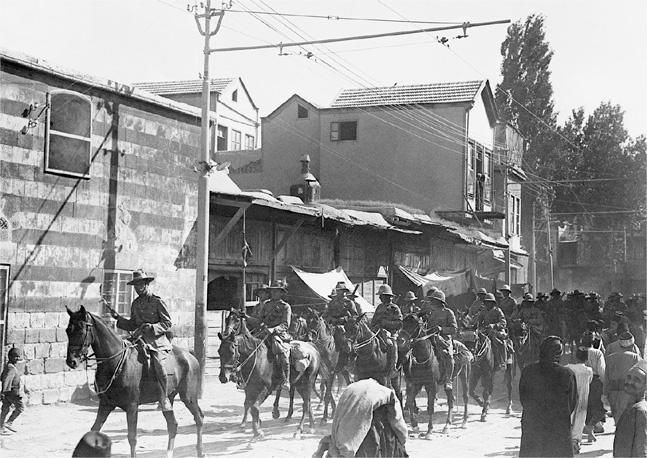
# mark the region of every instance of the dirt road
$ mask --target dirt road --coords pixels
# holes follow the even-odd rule
[[[205,414],[204,442],[206,455],[211,456],[263,457],[309,457],[316,448],[320,438],[330,432],[330,425],[324,426],[316,425],[315,434],[310,434],[307,428],[300,441],[292,438],[301,414],[301,403],[297,399],[295,417],[288,425],[281,419],[271,419],[271,400],[266,401],[260,413],[267,438],[250,444],[250,428],[244,433],[236,428],[242,417],[243,393],[236,390],[233,384],[222,385],[215,379],[210,379],[201,406]],[[410,439],[406,447],[412,457],[431,455],[471,457],[517,456],[520,437],[520,405],[515,402],[513,415],[505,415],[502,403],[496,401],[486,424],[479,422],[480,409],[474,404],[470,403],[470,416],[466,430],[458,428],[462,419],[462,408],[456,408],[455,425],[447,434],[442,434],[444,399],[442,395],[437,405],[434,421],[436,433],[432,440]],[[19,432],[10,436],[0,436],[0,453],[3,457],[24,456],[69,456],[80,437],[88,430],[94,419],[97,406],[95,401],[83,405],[65,404],[29,408],[17,422]],[[160,412],[152,406],[144,406],[139,414],[138,456],[164,456],[167,440],[165,422]],[[195,430],[189,413],[179,401],[174,408],[180,426],[176,441],[175,456],[195,456]],[[113,456],[129,455],[125,414],[117,410],[110,416],[103,429],[113,440]],[[608,433],[601,435],[595,444],[583,444],[581,456],[611,456],[613,437],[613,419],[607,422]],[[281,415],[287,411],[287,399],[281,399]],[[321,411],[315,411],[316,422],[320,419]],[[427,401],[421,398],[418,405],[425,406]],[[420,424],[422,430],[427,424]],[[421,411],[421,420],[425,418]],[[497,378],[497,385],[502,386]]]

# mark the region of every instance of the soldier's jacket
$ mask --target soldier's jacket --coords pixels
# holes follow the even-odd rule
[[[499,306],[508,320],[514,315],[518,312],[518,306],[515,300],[511,297],[503,298],[500,301]]]
[[[330,320],[331,319],[336,321],[340,319],[352,316],[357,314],[355,308],[355,303],[348,299],[344,298],[342,299],[334,299],[330,301],[326,310],[324,314],[324,319]]]
[[[291,308],[289,304],[282,300],[273,300],[271,299],[263,303],[259,318],[261,322],[265,324],[270,332],[274,331],[278,335],[286,335],[291,321]]]
[[[119,317],[117,321],[117,327],[129,331],[136,331],[143,323],[149,323],[153,325],[152,332],[147,332],[142,334],[143,340],[154,348],[160,350],[166,350],[171,348],[171,344],[166,334],[172,325],[171,318],[167,306],[161,298],[155,295],[140,296],[133,301],[131,309],[130,318]]]
[[[436,310],[431,310],[423,315],[423,316],[429,328],[439,326],[442,328],[440,334],[444,336],[452,336],[456,334],[458,326],[454,313],[448,308],[444,307]]]
[[[504,315],[500,308],[495,306],[491,309],[482,311],[477,321],[481,327],[482,326],[495,325],[500,330],[505,329],[507,323]]]
[[[394,302],[387,305],[381,302],[376,309],[371,324],[371,328],[375,331],[376,329],[383,328],[392,333],[398,331],[402,326],[403,317],[400,309]]]
[[[469,307],[467,311],[468,315],[473,317],[478,315],[481,311],[485,310],[485,306],[483,302],[479,299],[476,299]]]
[[[532,326],[536,328],[541,328],[543,325],[543,315],[540,309],[535,306],[522,306],[518,313],[516,317],[523,322]]]
[[[258,326],[260,323],[261,316],[263,307],[265,301],[259,301],[254,307],[251,312],[250,315],[253,319],[248,321],[251,330],[255,330]]]

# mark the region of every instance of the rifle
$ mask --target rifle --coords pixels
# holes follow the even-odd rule
[[[108,310],[111,316],[112,316],[115,314],[119,315],[118,314],[118,312],[112,308],[107,300],[103,297],[101,297],[101,301],[100,301]]]
[[[360,297],[356,294],[359,287],[360,286],[358,282],[355,287],[352,293],[348,297],[352,299],[358,297]]]

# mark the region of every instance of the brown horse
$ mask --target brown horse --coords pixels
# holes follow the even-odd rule
[[[250,410],[252,417],[253,439],[258,439],[264,437],[259,416],[259,407],[272,392],[277,389],[272,415],[274,419],[279,418],[279,403],[281,391],[279,380],[279,370],[276,366],[273,355],[269,352],[264,339],[259,339],[251,335],[244,321],[236,311],[231,311],[226,320],[226,335],[218,334],[221,342],[218,352],[220,356],[221,366],[219,377],[220,383],[226,383],[233,378],[233,373],[237,372],[242,379],[245,392],[244,408],[245,412],[241,425],[244,429],[247,414]],[[309,365],[301,375],[291,366],[291,381],[293,385],[290,391],[290,409],[287,421],[291,416],[295,389],[299,392],[304,402],[303,416],[294,437],[299,437],[302,432],[306,414],[310,416],[310,428],[314,430],[314,420],[311,412],[310,401],[310,389],[319,369],[319,357],[314,346],[309,344]]]
[[[512,320],[510,327],[510,334],[515,350],[515,362],[520,371],[527,365],[537,361],[539,358],[539,350],[542,340],[542,334],[540,330],[534,327],[530,326],[519,320]]]
[[[66,331],[68,338],[67,365],[74,370],[84,361],[88,359],[88,350],[91,346],[98,363],[95,378],[95,384],[99,399],[99,406],[96,418],[91,430],[99,431],[112,411],[118,406],[127,413],[128,439],[132,458],[136,455],[138,408],[140,404],[156,403],[159,399],[159,387],[135,345],[125,341],[104,323],[99,317],[88,312],[82,305],[78,312],[67,311],[70,317]],[[203,456],[202,445],[202,436],[203,414],[198,404],[198,385],[200,374],[198,360],[187,350],[174,345],[166,360],[167,373],[172,371],[168,378],[168,396],[172,405],[177,394],[192,414],[197,428],[197,456]],[[162,412],[166,420],[169,437],[167,447],[167,454],[172,455],[178,424],[172,411]]]
[[[405,407],[410,413],[413,432],[419,434],[418,419],[418,410],[415,399],[423,386],[427,394],[428,429],[426,433],[421,433],[421,437],[431,439],[433,425],[434,403],[436,396],[438,384],[441,380],[438,360],[432,344],[433,335],[427,334],[422,323],[417,315],[406,315],[403,321],[403,327],[399,334],[398,341],[399,358],[403,363],[407,395]],[[454,371],[451,377],[452,381],[460,377],[463,391],[464,409],[462,427],[466,426],[468,418],[468,383],[470,376],[472,356],[468,349],[460,342],[455,341]],[[452,422],[452,416],[454,401],[453,388],[445,387],[448,408],[446,422],[442,432],[446,434]]]
[[[342,375],[346,381],[347,385],[351,383],[349,371],[347,367],[350,356],[349,350],[344,354],[340,350],[343,346],[343,327],[339,326],[332,328],[326,322],[321,315],[312,310],[309,310],[308,321],[308,327],[311,341],[316,347],[321,355],[322,364],[321,368],[322,380],[322,386],[321,390],[324,398],[324,411],[321,423],[326,424],[328,420],[328,406],[331,405],[331,410],[330,415],[333,415],[336,406],[332,391],[334,381],[337,374]]]
[[[393,388],[401,403],[402,397],[400,382],[400,374],[390,379],[389,375],[391,368],[388,363],[388,350],[382,348],[379,336],[371,330],[367,322],[366,314],[362,314],[356,317],[349,317],[344,325],[346,350],[351,350],[356,354],[355,371],[355,381],[372,378],[382,385]]]

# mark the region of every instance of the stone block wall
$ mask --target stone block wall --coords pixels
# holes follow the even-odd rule
[[[87,380],[92,384],[93,371],[71,370],[66,365],[68,315],[65,308],[75,309],[82,305],[89,311],[108,319],[100,303],[105,271],[131,271],[141,268],[158,274],[152,290],[168,303],[173,319],[174,343],[191,348],[193,343],[195,286],[195,237],[193,228],[197,214],[197,176],[193,168],[198,156],[200,118],[177,109],[133,99],[127,86],[119,94],[79,81],[71,81],[51,72],[39,71],[3,59],[0,54],[0,220],[0,263],[10,266],[6,352],[12,346],[23,348],[25,383],[30,392],[29,402],[33,404],[72,400],[89,395]],[[35,103],[45,107],[46,94],[56,90],[73,91],[90,100],[92,129],[89,179],[45,172],[45,116],[24,135],[20,132],[26,123],[23,112]]]

